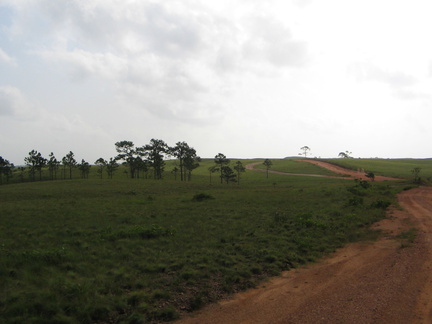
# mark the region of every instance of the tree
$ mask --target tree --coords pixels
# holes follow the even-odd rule
[[[49,155],[49,159],[47,162],[49,172],[51,180],[53,180],[57,178],[57,171],[59,167],[60,163],[55,157],[53,152],[52,151]]]
[[[352,152],[346,151],[345,152],[341,152],[337,155],[341,158],[351,158],[351,156]]]
[[[74,154],[71,150],[66,156],[62,158],[62,163],[64,167],[65,168],[69,168],[69,178],[72,179],[72,171],[75,166],[76,168],[77,162],[74,157]]]
[[[116,150],[118,154],[115,158],[116,160],[120,161],[124,161],[124,165],[125,163],[129,168],[131,178],[135,178],[136,176],[135,171],[136,173],[137,167],[137,161],[138,153],[141,153],[141,149],[138,150],[134,148],[134,143],[131,141],[121,141],[115,143]]]
[[[151,139],[149,144],[144,146],[145,153],[149,162],[149,165],[153,168],[154,172],[154,179],[162,179],[162,176],[164,169],[165,164],[164,157],[165,154],[169,154],[170,151],[168,146],[163,140],[155,139]]]
[[[263,164],[266,168],[266,169],[267,179],[268,177],[268,172],[273,163],[272,162],[271,160],[267,159],[263,162]]]
[[[215,166],[212,166],[208,168],[210,175],[210,185],[212,182],[212,173],[218,172],[219,170],[218,166],[217,165],[213,165]]]
[[[300,148],[303,152],[299,153],[299,155],[304,155],[306,159],[307,157],[308,152],[309,154],[310,148],[308,146],[304,146]]]
[[[179,162],[180,180],[183,181],[190,180],[192,171],[199,166],[200,158],[196,153],[196,150],[188,145],[185,141],[181,142],[177,142],[175,147],[170,148],[170,154],[177,158]]]
[[[237,161],[234,167],[234,169],[237,173],[237,180],[239,186],[240,184],[240,175],[241,173],[246,171],[246,169],[243,165],[241,161]]]
[[[421,184],[421,176],[420,178],[419,174],[421,170],[421,168],[420,167],[416,167],[411,170],[412,174],[413,172],[414,178],[414,183],[419,184]]]
[[[185,158],[184,162],[185,176],[185,180],[186,178],[189,182],[191,179],[191,177],[192,171],[198,167],[199,167],[199,162],[201,162],[201,158],[195,154],[195,156],[189,156]]]
[[[26,173],[26,168],[24,167],[18,167],[20,181],[22,182],[24,181],[25,171]]]
[[[118,168],[118,164],[116,159],[110,158],[111,159],[107,162],[106,167],[107,174],[110,179],[112,179],[114,173]]]
[[[47,159],[43,158],[40,152],[35,151],[37,150],[34,150],[30,151],[28,156],[24,159],[25,163],[29,168],[29,173],[31,181],[35,181],[35,176],[37,170],[39,173],[39,179],[42,180],[42,171],[43,167],[47,164]]]
[[[107,165],[107,161],[102,158],[100,158],[95,161],[95,165],[99,167],[98,168],[97,172],[100,176],[101,180],[103,177],[103,173],[104,169]]]
[[[219,153],[215,156],[215,160],[214,161],[217,167],[220,172],[221,184],[223,181],[223,167],[228,165],[230,162],[230,160],[226,158],[225,154]]]
[[[172,170],[171,172],[175,175],[174,176],[175,180],[177,180],[177,174],[179,170],[179,169],[176,165]]]
[[[86,177],[87,179],[90,171],[91,165],[83,159],[82,160],[80,164],[77,164],[77,166],[81,173],[81,178],[85,179]]]
[[[230,182],[235,182],[236,180],[236,175],[234,171],[228,166],[226,165],[221,167],[222,172],[221,173],[221,179],[225,180],[227,184]]]
[[[11,163],[7,160],[0,156],[0,186],[3,182],[3,177],[5,177],[7,184],[9,181],[9,179],[12,175],[12,171],[14,167],[13,163]]]

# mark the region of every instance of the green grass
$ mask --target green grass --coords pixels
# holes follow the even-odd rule
[[[327,161],[354,170],[363,169],[367,172],[372,172],[381,175],[406,179],[411,179],[413,176],[412,170],[417,167],[421,167],[420,176],[424,179],[430,179],[432,176],[432,159],[328,159]]]
[[[272,161],[272,165],[269,170],[298,174],[314,174],[332,176],[340,176],[340,174],[335,173],[310,163],[306,163],[301,161],[297,159],[277,159]],[[267,169],[262,163],[254,167],[258,169]]]
[[[212,165],[212,160],[204,160],[200,168],[194,171],[191,182],[174,181],[174,176],[167,172],[164,180],[132,179],[120,175],[114,179],[81,179],[19,183],[0,186],[0,317],[3,323],[133,323],[169,321],[177,318],[179,314],[197,309],[228,294],[255,286],[264,279],[289,269],[317,259],[348,242],[371,237],[366,227],[384,216],[386,206],[394,201],[396,192],[402,189],[403,183],[375,183],[365,189],[353,180],[314,178],[271,174],[267,180],[265,173],[249,171],[242,174],[241,184],[220,184],[217,174],[213,174],[211,184],[208,167]],[[309,164],[282,160],[274,163],[274,167],[292,169],[297,173],[312,172]],[[244,165],[256,160],[244,160]]]

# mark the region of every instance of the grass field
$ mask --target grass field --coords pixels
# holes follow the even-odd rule
[[[407,179],[412,178],[414,174],[410,171],[416,168],[421,168],[420,175],[426,181],[432,177],[432,159],[331,159],[326,161],[348,168],[356,170],[359,168],[363,169],[367,172],[372,172],[376,174]]]
[[[396,200],[394,194],[406,186],[406,182],[375,183],[368,185],[348,180],[291,176],[271,174],[267,180],[265,173],[249,171],[242,174],[240,184],[220,184],[217,173],[211,174],[207,168],[213,164],[211,160],[204,160],[189,182],[174,181],[174,175],[167,172],[164,180],[128,179],[120,171],[114,179],[98,179],[94,173],[89,179],[62,180],[19,183],[0,186],[0,317],[3,323],[139,323],[171,321],[184,312],[193,311],[228,294],[251,287],[268,277],[317,259],[348,242],[375,237],[376,233],[367,230],[367,226],[385,216],[385,207]],[[297,173],[328,173],[307,163],[278,159],[271,168]],[[399,172],[404,175],[406,165],[401,163]],[[244,160],[244,165],[256,160]]]

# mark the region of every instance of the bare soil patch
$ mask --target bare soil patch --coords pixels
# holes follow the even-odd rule
[[[373,226],[384,233],[378,241],[351,244],[319,262],[306,267],[285,272],[280,276],[266,282],[256,289],[252,289],[235,295],[231,298],[208,306],[196,313],[181,319],[178,323],[206,323],[210,324],[229,323],[387,323],[432,323],[432,187],[422,187],[400,193],[398,197],[401,208],[392,207],[388,212],[388,217]],[[397,236],[415,227],[419,229],[412,244]]]

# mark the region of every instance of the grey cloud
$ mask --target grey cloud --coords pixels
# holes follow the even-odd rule
[[[0,116],[7,116],[16,118],[22,120],[27,120],[31,119],[35,117],[35,111],[32,110],[32,106],[19,89],[11,86],[0,86]]]
[[[7,116],[13,116],[18,108],[20,104],[21,95],[18,89],[11,87],[0,87],[0,115]]]
[[[245,57],[254,60],[261,60],[276,66],[303,66],[307,60],[307,43],[305,42],[294,40],[289,29],[284,26],[279,22],[267,17],[262,16],[260,17],[255,17],[248,22],[250,32],[248,40],[244,43],[243,52]]]
[[[432,99],[431,95],[424,93],[408,90],[403,89],[399,89],[395,94],[398,98],[405,100],[424,100],[429,101]]]
[[[418,80],[414,77],[410,75],[403,72],[397,71],[391,71],[385,70],[374,65],[366,63],[355,63],[348,69],[348,73],[355,76],[359,81],[376,81],[380,82],[385,83],[392,87],[404,87],[414,85]]]

